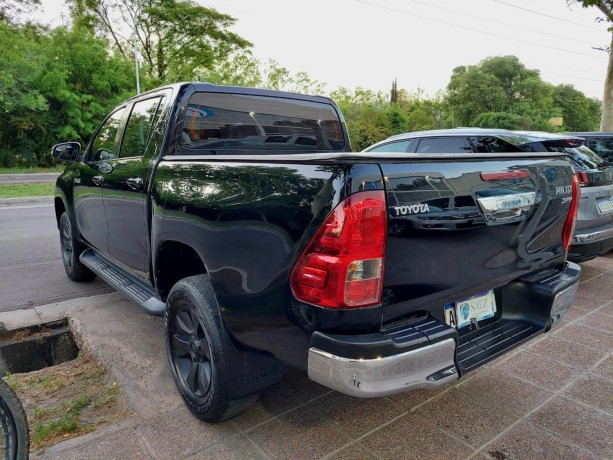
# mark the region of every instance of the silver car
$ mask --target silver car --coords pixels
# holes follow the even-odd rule
[[[369,147],[363,151],[370,152],[444,153],[464,153],[471,152],[478,155],[527,151],[540,152],[562,152],[568,154],[581,184],[581,199],[576,227],[568,257],[571,261],[580,262],[592,259],[613,249],[613,163],[603,159],[583,144],[581,137],[572,135],[535,132],[512,131],[499,129],[459,128],[453,129],[416,132],[393,136]],[[452,203],[441,210],[452,215],[456,205]],[[446,222],[439,229],[450,229],[451,222]],[[475,226],[482,223],[476,218],[470,224]],[[452,227],[459,230],[458,221]],[[413,224],[413,228],[417,229],[421,226]]]

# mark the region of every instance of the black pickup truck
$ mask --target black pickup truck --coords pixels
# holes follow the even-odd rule
[[[82,282],[98,275],[150,313],[165,317],[166,347],[173,378],[187,406],[199,418],[213,423],[245,411],[256,400],[258,392],[282,379],[284,364],[304,368],[313,381],[355,397],[372,397],[445,384],[552,327],[574,303],[581,268],[566,261],[581,192],[568,159],[560,153],[498,153],[477,160],[472,154],[384,154],[352,153],[344,120],[337,106],[328,98],[200,83],[184,83],[156,89],[122,103],[106,118],[84,150],[74,141],[53,146],[53,156],[69,164],[57,181],[55,205],[65,271],[71,279]]]

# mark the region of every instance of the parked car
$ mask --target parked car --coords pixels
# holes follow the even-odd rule
[[[502,154],[486,161],[467,154],[424,156],[351,153],[345,123],[337,106],[328,98],[254,89],[184,83],[156,89],[121,103],[104,120],[83,152],[78,143],[57,144],[52,155],[69,161],[56,186],[55,207],[65,271],[70,280],[83,281],[98,275],[149,313],[165,317],[166,351],[173,379],[188,408],[198,417],[213,423],[246,411],[260,391],[280,381],[285,364],[306,369],[311,380],[355,397],[375,397],[421,388],[435,388],[452,381],[555,326],[575,301],[581,267],[565,260],[579,205],[579,185],[564,152]],[[480,223],[463,232],[443,233],[425,228],[413,233],[391,231],[391,222],[436,216],[438,200],[460,202],[473,195],[478,203],[454,213],[479,216]],[[281,136],[301,142],[278,142]]]
[[[613,133],[609,132],[575,132],[573,133],[564,133],[566,134],[579,137],[585,139],[584,144],[601,157],[610,161],[613,161]]]
[[[556,152],[568,155],[578,176],[581,186],[581,199],[577,224],[568,256],[570,261],[581,262],[592,259],[613,249],[613,163],[604,159],[582,144],[584,139],[568,134],[555,134],[540,132],[526,132],[495,129],[467,128],[425,131],[396,135],[367,148],[363,152],[404,152],[421,154],[440,153],[471,153],[475,155],[525,151],[538,152]],[[444,221],[442,228],[449,225],[462,226],[478,224],[478,219]],[[459,203],[450,203],[442,208],[455,219],[453,211],[458,209]],[[471,206],[471,197],[464,197],[463,205]]]

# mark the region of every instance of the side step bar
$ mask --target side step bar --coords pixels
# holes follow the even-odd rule
[[[142,308],[147,313],[156,316],[163,316],[165,311],[165,305],[159,298],[153,288],[137,277],[120,268],[98,252],[93,249],[88,249],[80,255],[81,262],[116,290],[122,293]]]

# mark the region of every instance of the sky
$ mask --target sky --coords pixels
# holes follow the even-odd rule
[[[277,0],[195,0],[201,4],[232,16],[238,20],[232,30],[253,43],[253,55],[262,61],[273,59],[294,73],[304,71],[312,78],[325,83],[329,91],[341,86],[352,89],[359,87],[388,92],[395,78],[399,87],[413,93],[419,91],[430,97],[447,86],[453,69],[458,66],[476,64],[487,57],[505,55],[516,55],[528,68],[540,70],[543,80],[556,84],[571,84],[589,97],[602,98],[608,56],[606,52],[593,49],[605,46],[611,42],[611,33],[607,31],[607,23],[595,21],[600,16],[595,8],[586,9],[563,0],[311,0],[305,1]],[[61,23],[61,8],[56,0],[43,0],[40,13],[46,22]]]

